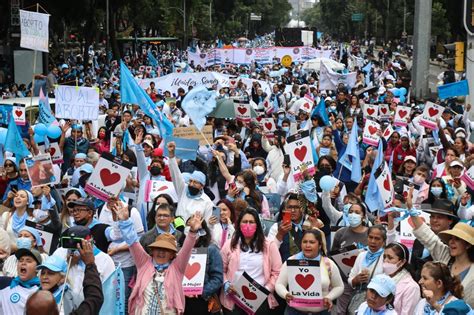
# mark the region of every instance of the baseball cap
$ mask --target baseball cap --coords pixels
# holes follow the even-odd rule
[[[94,168],[91,164],[87,163],[85,164],[84,164],[79,168],[79,172],[93,173],[91,172],[93,172]]]
[[[396,285],[393,279],[390,277],[384,274],[380,274],[373,277],[369,284],[368,284],[367,288],[375,290],[381,297],[385,298],[390,295],[390,294],[395,295],[396,289]]]
[[[36,270],[48,269],[54,272],[59,272],[66,273],[67,269],[67,263],[65,259],[61,257],[56,255],[52,255],[45,259],[45,260],[41,265],[37,266]]]
[[[81,198],[74,201],[69,202],[67,205],[69,208],[73,208],[75,206],[85,206],[93,210],[95,209],[95,206],[93,200],[90,198]]]
[[[25,256],[29,256],[35,259],[38,264],[41,264],[42,262],[42,258],[40,253],[36,249],[32,249],[20,248],[22,249],[18,249],[15,253],[15,257],[19,260],[21,257]]]
[[[464,166],[460,161],[456,160],[452,161],[450,164],[449,162],[449,167],[460,166],[458,167],[464,168]]]
[[[144,140],[143,142],[144,146],[145,144],[152,148],[154,148],[154,147],[151,141],[149,140]]]
[[[410,161],[414,162],[416,165],[417,161],[415,157],[411,155],[407,155],[404,159],[404,161],[402,162]]]
[[[70,67],[66,64],[62,64],[61,69],[67,69]]]

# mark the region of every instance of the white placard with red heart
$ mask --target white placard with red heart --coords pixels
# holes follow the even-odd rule
[[[309,114],[311,113],[314,103],[314,101],[307,97],[304,97],[304,102],[300,105],[299,110],[303,111]]]
[[[207,258],[207,248],[199,247],[201,248],[193,248],[192,253],[187,265],[184,275],[182,284],[184,293],[186,296],[201,295],[203,291],[205,275]]]
[[[265,134],[265,135],[269,136],[273,136],[274,132],[276,129],[276,127],[275,122],[273,118],[266,118],[261,117],[257,118],[257,120],[262,127]]]
[[[379,107],[378,105],[370,104],[365,104],[364,107],[364,118],[371,118],[378,119],[378,115]]]
[[[415,201],[416,201],[421,188],[420,185],[413,184],[411,181],[405,180],[403,183],[403,190],[402,194],[405,199],[408,197],[408,194],[411,187],[413,185],[414,188],[412,194],[412,200]]]
[[[145,70],[145,66],[143,65],[139,67],[139,72],[144,72]]]
[[[173,183],[169,181],[149,180],[147,180],[145,186],[145,195],[144,197],[146,202],[152,202],[154,198],[155,197],[161,194],[167,194],[171,196],[174,202],[177,202],[178,200],[177,194],[174,187]]]
[[[385,209],[391,206],[393,202],[394,193],[394,189],[390,171],[388,166],[385,160],[382,165],[376,170],[375,175],[377,185],[384,204],[384,209]],[[382,208],[377,210],[383,210]]]
[[[390,125],[388,125],[382,134],[382,135],[387,142],[393,133],[394,131],[394,130],[392,126]]]
[[[251,105],[247,103],[244,103],[234,102],[235,116],[236,119],[244,122],[247,123],[251,121]]]
[[[22,126],[26,125],[26,117],[25,104],[14,103],[13,105],[12,112],[16,125],[20,125]]]
[[[396,108],[393,125],[395,126],[399,126],[403,127],[408,125],[408,118],[410,117],[411,111],[411,107],[407,106],[398,105]]]
[[[437,119],[439,119],[443,113],[443,112],[445,108],[442,106],[428,101],[425,106],[424,110],[419,122],[421,126],[435,130],[437,130],[438,129],[437,124]]]
[[[413,233],[414,225],[413,221],[411,216],[406,219],[401,221],[400,224],[400,243],[404,244],[408,249],[412,249],[413,248],[413,244],[416,238]],[[428,222],[429,222],[430,217],[430,213],[422,212],[420,216],[423,221]]]
[[[47,254],[51,255],[53,253],[50,253],[53,238],[54,234],[47,226],[40,224],[27,220],[26,219],[25,225],[30,227],[34,229],[39,233],[42,243],[43,248]]]
[[[263,286],[258,283],[253,279],[245,272],[244,272],[241,277],[236,280],[233,284],[234,289],[236,290],[237,294],[230,294],[231,299],[237,304],[248,314],[255,314],[260,306],[264,303],[268,296],[270,292]]]
[[[132,166],[131,164],[118,158],[107,152],[103,152],[96,165],[93,172],[87,182],[84,190],[89,194],[96,197],[106,202],[111,197],[118,196],[125,184],[126,178],[129,176]]]
[[[312,260],[287,260],[288,285],[290,293],[293,297],[289,304],[291,307],[319,307],[323,306],[323,301],[321,281],[321,275],[320,262]]]
[[[60,164],[64,162],[63,157],[63,155],[60,149],[59,144],[58,142],[50,142],[49,144],[49,148],[47,149],[45,144],[38,145],[38,148],[41,153],[50,153],[53,164]]]
[[[474,189],[474,165],[473,165],[466,171],[464,173],[461,177],[462,180],[465,181],[469,188]]]
[[[369,145],[376,146],[378,145],[380,138],[380,137],[377,133],[380,129],[380,124],[376,122],[369,119],[365,120],[365,125],[363,133],[363,142]]]
[[[389,119],[391,116],[390,109],[388,104],[380,104],[379,107],[379,119]]]
[[[337,264],[342,274],[343,274],[347,277],[349,276],[350,272],[354,265],[357,257],[360,253],[364,251],[364,249],[356,248],[358,247],[354,245],[352,245],[347,247],[342,250],[336,252],[332,252],[330,255],[331,259]]]
[[[290,157],[291,168],[294,177],[296,181],[297,181],[303,178],[302,170],[306,169],[311,175],[314,174],[315,170],[311,145],[311,141],[309,135],[309,131],[303,131],[287,138],[287,142],[285,146],[285,151]]]

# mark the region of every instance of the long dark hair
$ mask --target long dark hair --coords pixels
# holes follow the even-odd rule
[[[221,200],[217,202],[216,206],[219,206],[221,203],[226,205],[229,208],[230,212],[230,218],[232,223],[235,223],[236,217],[234,205],[227,199],[221,199]]]
[[[248,207],[240,213],[236,223],[235,224],[236,229],[231,241],[231,250],[235,250],[240,241],[240,249],[243,251],[247,251],[249,246],[252,252],[256,253],[263,252],[264,250],[265,237],[261,223],[257,211],[253,208]],[[247,213],[253,216],[255,221],[257,225],[257,229],[255,234],[252,240],[250,245],[245,244],[245,239],[241,231],[240,226],[241,222],[243,218]]]
[[[303,239],[306,234],[310,234],[314,235],[315,239],[317,240],[320,245],[319,252],[322,256],[327,256],[327,250],[326,245],[324,232],[318,229],[312,229],[310,230],[305,230],[302,235],[301,241],[300,248],[302,248],[302,243]]]
[[[414,271],[412,267],[409,262],[410,260],[410,253],[407,247],[403,244],[396,242],[394,242],[389,244],[384,248],[387,249],[391,249],[400,260],[405,260],[405,262],[401,267],[397,273],[403,269],[407,270],[412,276],[413,279],[414,275]]]
[[[251,170],[245,170],[236,176],[242,176],[246,186],[249,188],[250,194],[249,192],[249,197],[251,197],[255,206],[255,209],[260,213],[262,209],[261,210],[262,203],[261,199],[262,195],[257,191],[256,186],[257,179],[255,173]]]
[[[446,199],[448,198],[446,185],[443,179],[439,177],[437,177],[432,180],[429,186],[429,190],[427,199],[424,200],[423,203],[428,203],[432,204],[436,199]],[[432,194],[431,189],[434,182],[439,182],[442,186],[442,192],[440,196],[438,197],[436,197]]]

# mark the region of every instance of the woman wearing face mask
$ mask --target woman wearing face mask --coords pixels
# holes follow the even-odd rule
[[[241,170],[241,160],[240,149],[235,144],[229,143],[227,150],[221,143],[217,143],[216,150],[212,150],[213,157],[209,165],[208,171],[209,177],[209,186],[215,197],[213,201],[216,201],[225,198],[227,194],[226,187],[226,183],[230,183],[234,181],[234,176],[232,176]],[[228,167],[226,163],[229,155],[232,151],[234,154],[234,163],[232,167]]]
[[[446,182],[446,186],[448,191],[448,198],[455,204],[460,196],[465,192],[467,188],[465,182],[460,178],[464,170],[464,165],[460,159],[455,159],[448,164],[447,175],[441,178]]]
[[[25,227],[21,228],[16,239],[16,250],[23,248],[30,249],[34,249],[38,250],[41,254],[43,260],[49,256],[43,250],[42,244],[41,237],[38,231],[28,226],[23,226]],[[13,277],[17,277],[17,257],[13,254],[6,259],[3,266],[3,272],[5,276]]]
[[[75,188],[70,188],[62,198],[63,199],[62,208],[60,215],[60,221],[62,225],[62,232],[63,232],[70,227],[73,226],[74,219],[72,215],[72,212],[73,208],[69,208],[67,205],[71,202],[78,200],[79,198],[83,198],[82,192],[79,189]]]
[[[104,152],[110,152],[110,132],[107,132],[107,131],[106,127],[100,127],[98,133],[97,137],[98,141],[95,143],[95,147],[98,153],[100,154]]]
[[[262,158],[256,158],[252,160],[251,166],[253,171],[256,175],[258,183],[258,187],[261,192],[264,193],[276,193],[277,191],[276,183],[274,179],[270,177],[267,176],[267,169],[266,160]]]
[[[392,308],[392,304],[396,293],[396,287],[395,283],[392,278],[385,275],[379,274],[380,275],[375,275],[367,286],[368,289],[366,293],[366,302],[362,303],[356,312],[357,314],[366,315],[397,315],[401,314]]]
[[[396,291],[394,303],[394,308],[398,315],[409,315],[413,314],[416,306],[420,299],[420,293],[419,286],[413,279],[409,269],[409,257],[410,253],[408,249],[405,245],[395,242],[396,243],[391,243],[386,246],[383,256],[383,270],[384,274],[391,277],[394,281],[396,285]]]
[[[444,180],[441,178],[434,178],[431,182],[429,186],[429,192],[427,198],[422,202],[424,203],[433,204],[435,200],[440,199],[447,199],[448,194]]]
[[[275,243],[266,240],[258,214],[256,209],[248,208],[241,212],[235,225],[236,231],[231,239],[226,242],[221,250],[221,255],[223,260],[224,282],[224,290],[221,292],[220,299],[224,308],[224,314],[244,314],[243,310],[237,305],[233,301],[229,295],[237,293],[232,284],[239,279],[244,271],[259,284],[266,287],[270,292],[274,291],[275,284],[279,274],[282,263],[279,251]],[[261,315],[265,315],[278,305],[273,293],[270,293],[267,299],[257,311],[256,314]]]
[[[309,261],[314,260],[320,262],[321,274],[321,282],[323,298],[323,307],[292,307],[287,305],[285,312],[286,315],[296,315],[305,314],[309,312],[316,314],[329,314],[335,300],[343,293],[344,285],[337,265],[327,257],[327,252],[325,246],[325,237],[323,232],[317,229],[304,231],[301,243],[301,251],[295,255],[291,256],[288,260],[304,260]],[[288,282],[287,264],[286,260],[283,264],[275,286],[275,290],[281,298],[283,298],[289,303],[293,298],[292,294],[287,290]]]
[[[429,170],[426,166],[422,165],[423,166],[418,166],[415,170],[411,179],[411,180],[414,184],[419,186],[418,194],[416,200],[414,200],[414,204],[417,206],[421,205],[421,204],[427,197],[429,193],[430,186],[426,183],[426,179],[428,178],[429,174]]]

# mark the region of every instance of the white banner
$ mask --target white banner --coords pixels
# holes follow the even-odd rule
[[[99,113],[99,92],[98,88],[67,86],[59,85],[55,90],[56,114],[55,112],[57,118],[73,119],[82,121],[97,120]]]
[[[350,88],[349,89],[353,88],[356,82],[357,72],[353,72],[345,74],[342,74],[335,72],[327,67],[327,65],[323,62],[321,62],[320,71],[320,75],[319,90],[336,90],[339,84],[342,83]]]
[[[39,51],[48,52],[49,28],[49,15],[47,14],[40,13],[22,10],[18,10],[20,11],[21,31],[21,36],[20,47]]]

